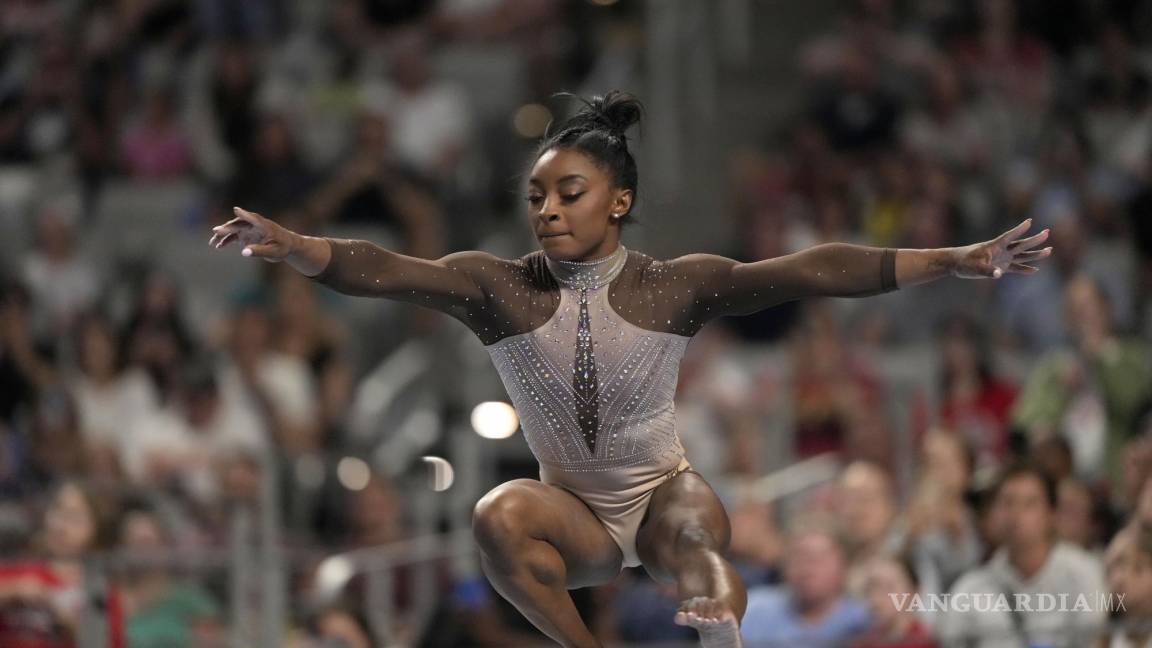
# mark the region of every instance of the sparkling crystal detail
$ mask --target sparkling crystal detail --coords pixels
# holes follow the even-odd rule
[[[589,327],[590,317],[588,311],[587,286],[580,289],[580,309],[578,321],[577,346],[575,356],[573,388],[579,397],[577,401],[577,414],[582,430],[582,434],[591,454],[595,455],[595,445],[598,428],[598,416],[599,402],[595,363],[591,350],[591,339]]]

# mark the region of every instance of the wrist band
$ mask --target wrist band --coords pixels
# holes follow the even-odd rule
[[[881,291],[888,292],[898,288],[896,281],[895,262],[896,250],[892,248],[885,248],[882,254],[881,265]]]

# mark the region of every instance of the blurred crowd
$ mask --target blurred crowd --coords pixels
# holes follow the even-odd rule
[[[492,242],[491,232],[521,229],[518,177],[540,127],[522,107],[562,90],[633,89],[642,99],[643,3],[548,0],[7,0],[0,5],[0,548],[0,647],[74,646],[94,613],[106,646],[217,646],[235,637],[235,591],[225,570],[238,511],[258,511],[276,488],[284,552],[292,557],[285,646],[528,645],[543,639],[477,575],[443,566],[434,573],[444,596],[431,621],[376,637],[359,580],[334,601],[317,595],[319,559],[337,550],[382,546],[415,535],[406,483],[379,469],[354,486],[331,475],[337,459],[364,449],[349,433],[349,410],[365,376],[402,342],[460,332],[431,311],[351,306],[281,265],[248,263],[222,286],[212,271],[224,256],[178,257],[179,248],[119,245],[148,220],[117,211],[128,195],[182,196],[182,203],[148,206],[172,215],[163,239],[205,248],[210,231],[237,203],[308,234],[372,233],[410,255],[429,257]],[[944,247],[991,238],[1026,218],[1050,232],[1054,255],[1037,274],[990,281],[947,280],[865,300],[809,300],[715,323],[696,336],[684,360],[677,398],[678,426],[694,465],[719,491],[732,517],[732,557],[750,588],[744,635],[751,646],[952,646],[1145,646],[1152,634],[1152,221],[1141,215],[1152,206],[1152,3],[1129,0],[843,0],[826,30],[796,52],[802,92],[786,119],[749,127],[765,136],[730,151],[725,201],[738,234],[725,254],[751,262],[833,240],[899,247]],[[692,630],[672,624],[676,592],[631,569],[609,586],[573,592],[586,621],[607,642],[692,641]],[[896,601],[947,594],[1124,594],[1123,605],[1081,613],[909,609]],[[832,456],[842,465],[833,480],[768,498],[755,480],[783,463]],[[411,575],[395,574],[400,609],[410,604]],[[137,559],[94,572],[93,557]],[[455,401],[448,417],[474,405]]]

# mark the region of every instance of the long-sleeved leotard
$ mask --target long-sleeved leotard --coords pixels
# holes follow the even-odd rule
[[[464,322],[484,343],[520,417],[525,436],[541,467],[541,481],[570,489],[590,506],[622,549],[627,566],[639,564],[634,538],[652,489],[670,475],[689,467],[675,427],[673,400],[680,361],[691,337],[708,321],[718,316],[746,314],[804,296],[866,296],[895,289],[895,250],[827,243],[795,254],[754,263],[742,263],[712,254],[694,254],[663,261],[621,246],[605,259],[587,263],[554,261],[539,250],[516,259],[503,259],[481,252],[461,252],[431,261],[397,254],[365,241],[331,240],[331,262],[316,279],[346,294],[392,298],[435,308]]]

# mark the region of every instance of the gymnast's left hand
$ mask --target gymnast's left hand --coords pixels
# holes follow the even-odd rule
[[[242,256],[259,257],[271,262],[279,262],[289,255],[295,247],[299,235],[256,213],[235,206],[234,211],[236,217],[220,226],[215,227],[209,244],[218,249],[226,246],[233,242],[239,242],[243,247]]]
[[[991,278],[998,279],[1006,273],[1032,274],[1038,271],[1038,267],[1033,264],[1051,255],[1052,247],[1048,247],[1037,250],[1033,248],[1047,240],[1049,233],[1048,229],[1027,238],[1019,238],[1033,225],[1030,218],[992,240],[955,249],[955,257],[953,261],[952,275],[962,278]]]

